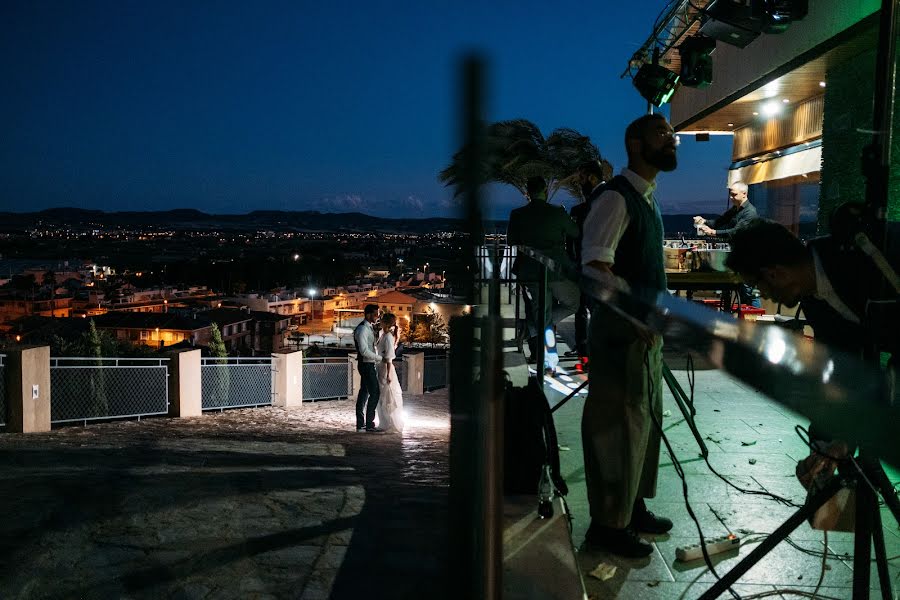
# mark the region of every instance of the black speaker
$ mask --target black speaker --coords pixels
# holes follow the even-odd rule
[[[763,27],[758,1],[750,0],[716,0],[707,6],[701,19],[700,33],[715,39],[741,48],[745,47],[759,36]]]

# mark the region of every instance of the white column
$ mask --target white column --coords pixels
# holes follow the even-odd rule
[[[406,377],[406,393],[412,395],[420,395],[424,393],[424,352],[404,352],[403,359],[405,363]]]
[[[286,408],[294,408],[302,406],[303,396],[303,352],[299,350],[286,350],[273,354],[274,386],[275,395],[273,401],[274,406]]]
[[[7,431],[26,433],[51,431],[51,407],[50,356],[50,346],[38,346],[34,347],[23,347],[6,350],[7,392],[7,404],[8,410]]]
[[[201,351],[195,348],[169,352],[169,417],[193,417],[202,415],[202,398]]]

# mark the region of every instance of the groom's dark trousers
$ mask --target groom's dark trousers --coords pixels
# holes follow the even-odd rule
[[[380,390],[374,363],[358,361],[358,371],[361,377],[360,390],[357,398],[356,411],[356,425],[358,429],[364,427],[371,428],[375,426],[374,420],[377,406],[380,394]],[[365,421],[364,418],[364,409],[365,411]]]

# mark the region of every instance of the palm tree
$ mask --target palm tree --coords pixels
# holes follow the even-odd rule
[[[589,161],[602,160],[598,149],[588,137],[571,128],[556,129],[546,138],[535,124],[525,119],[516,119],[492,123],[485,129],[484,148],[485,155],[479,166],[481,183],[493,182],[512,185],[527,199],[526,183],[529,178],[539,176],[544,178],[548,187],[548,197],[552,197],[561,187],[579,198],[579,166]],[[439,173],[438,180],[446,185],[455,187],[455,195],[462,194],[463,174],[468,148],[463,148],[455,153],[449,165]]]

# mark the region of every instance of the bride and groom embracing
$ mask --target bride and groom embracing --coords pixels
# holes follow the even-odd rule
[[[402,394],[399,380],[393,365],[393,361],[396,355],[395,349],[399,340],[396,318],[392,313],[385,313],[378,322],[379,310],[378,304],[367,304],[364,310],[364,319],[354,330],[353,337],[357,352],[357,368],[360,375],[360,390],[357,398],[356,411],[356,431],[376,432],[392,432],[399,433],[403,431]],[[377,411],[378,426],[374,423]]]

